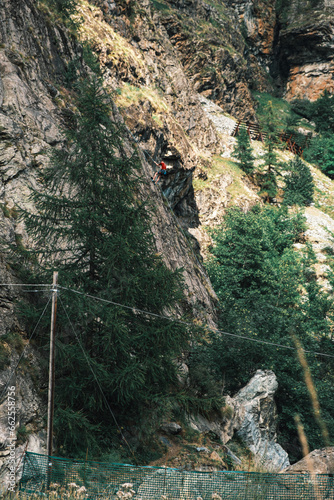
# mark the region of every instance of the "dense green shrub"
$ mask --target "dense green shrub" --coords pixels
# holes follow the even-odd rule
[[[334,179],[334,134],[331,135],[319,136],[313,138],[310,143],[308,147],[304,152],[304,156],[305,160],[318,166],[320,170],[330,177]]]
[[[313,201],[314,187],[313,178],[310,169],[297,155],[295,159],[289,162],[287,170],[288,172],[285,178],[284,199],[284,203],[287,205],[309,206]]]
[[[312,102],[306,99],[296,99],[291,102],[291,107],[292,111],[298,115],[311,121],[313,118],[314,109],[313,104]]]
[[[316,124],[316,131],[325,134],[334,134],[334,97],[325,90],[321,97],[316,101],[312,103],[313,111],[313,120]]]
[[[77,9],[77,0],[47,0],[50,5],[54,8],[62,15],[66,17],[76,13]]]

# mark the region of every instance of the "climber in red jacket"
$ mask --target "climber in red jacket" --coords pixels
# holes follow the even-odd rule
[[[159,167],[160,165],[160,167],[159,171],[156,172],[152,178],[151,178],[153,182],[158,183],[162,175],[166,175],[167,173],[167,167],[166,165],[162,160],[159,164],[155,162],[154,163]]]

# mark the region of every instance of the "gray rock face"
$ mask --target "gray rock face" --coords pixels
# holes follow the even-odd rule
[[[275,470],[285,468],[289,462],[288,455],[276,441],[276,429],[277,417],[276,406],[273,398],[278,386],[277,380],[275,374],[271,371],[266,371],[258,370],[254,376],[245,388],[241,389],[233,399],[234,408],[237,422],[237,433],[257,458],[261,462],[268,468]]]
[[[33,244],[28,239],[23,225],[16,220],[14,208],[18,205],[33,210],[28,198],[31,186],[43,189],[39,182],[40,173],[48,161],[47,150],[53,147],[61,147],[63,139],[60,126],[71,112],[71,100],[64,85],[64,77],[68,64],[72,61],[82,61],[82,47],[61,24],[51,23],[48,15],[37,9],[35,0],[2,0],[0,11],[0,208],[0,238],[13,244],[19,238],[27,247]],[[154,129],[143,120],[143,129],[133,130],[140,145],[156,157],[171,153],[171,144],[181,145],[182,155],[179,171],[175,175],[175,186],[169,196],[173,206],[183,198],[191,186],[192,169],[196,166],[196,155],[182,127],[183,125],[198,147],[212,149],[217,143],[217,137],[179,63],[171,46],[166,48],[156,68],[156,85],[164,76],[161,86],[167,91],[168,84],[174,86],[168,101],[176,116],[160,130]],[[186,309],[191,309],[210,324],[215,325],[215,295],[200,260],[190,247],[185,231],[181,231],[180,224],[171,211],[160,191],[160,186],[156,187],[151,183],[152,166],[142,154],[143,174],[147,181],[143,189],[143,197],[152,201],[154,216],[152,231],[155,237],[156,251],[162,254],[168,267],[174,269],[182,266],[187,290],[185,298]],[[42,418],[45,407],[38,395],[36,385],[32,381],[32,371],[38,368],[39,363],[34,354],[30,351],[25,358],[25,368],[15,381],[17,413],[15,432],[21,429],[21,444],[16,444],[16,456],[17,476],[20,470],[19,459],[27,445],[27,450],[41,452],[45,441]],[[23,327],[15,315],[14,302],[20,295],[19,289],[0,286],[0,336],[14,332],[24,336]],[[7,401],[3,398],[0,402],[0,470],[0,483],[5,484],[8,473],[9,442],[8,438]],[[9,373],[15,366],[19,356],[14,345],[8,345],[8,365],[0,368],[0,393],[7,381]],[[6,255],[0,255],[0,284],[13,283],[15,278],[6,262]],[[118,86],[122,81],[122,60],[117,68],[106,69],[106,85],[112,81]],[[155,65],[154,40],[148,45],[146,69],[149,65],[150,54]],[[107,2],[108,11],[114,12],[114,2]],[[133,137],[124,138],[131,150]],[[147,69],[145,75],[149,80],[155,77]],[[115,120],[122,120],[115,106]],[[163,37],[161,32],[157,37],[163,48]],[[131,83],[140,85],[134,76]],[[162,62],[168,63],[168,72]],[[176,314],[183,313],[182,306]]]
[[[175,422],[164,422],[160,427],[161,430],[167,434],[175,435],[179,434],[182,430],[182,427],[178,424]]]
[[[190,425],[196,430],[200,432],[205,433],[210,431],[215,433],[225,445],[231,439],[236,432],[246,445],[254,454],[256,460],[267,468],[274,471],[281,470],[289,465],[288,455],[276,441],[276,434],[277,414],[274,399],[274,395],[278,386],[277,380],[275,374],[271,371],[266,371],[258,370],[250,382],[233,397],[227,397],[225,401],[227,406],[233,410],[231,418],[228,418],[211,421],[199,415],[190,419]]]
[[[43,418],[44,407],[31,379],[27,374],[13,374],[13,367],[18,363],[18,356],[14,353],[11,358],[11,362],[7,369],[0,371],[0,390],[3,397],[0,406],[0,494],[7,489],[10,484],[11,476],[9,467],[10,463],[11,453],[15,452],[15,469],[14,471],[15,481],[18,482],[21,476],[23,463],[22,462],[23,455],[26,450],[38,453],[46,453],[45,443],[46,434],[43,428],[44,423]],[[26,360],[31,370],[34,370],[38,363],[32,351],[28,347],[26,355]],[[9,419],[8,410],[11,409],[16,412],[13,420]],[[3,389],[9,381],[9,387],[15,389],[8,392],[8,388],[3,394]]]

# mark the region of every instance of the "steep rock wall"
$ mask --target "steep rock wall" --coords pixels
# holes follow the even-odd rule
[[[277,87],[285,98],[289,100],[296,99],[308,99],[312,101],[317,99],[326,88],[330,93],[334,91],[333,79],[334,71],[334,0],[312,0],[302,1],[298,0],[275,2],[268,0],[228,0],[228,4],[235,9],[238,15],[241,28],[245,33],[247,44],[246,52],[249,59],[253,57],[274,79]]]
[[[280,31],[279,42],[280,57],[279,62],[281,75],[286,81],[285,97],[290,100],[297,98],[301,99],[305,98],[314,101],[326,90],[332,93],[334,92],[334,4],[333,0],[328,0],[325,2],[319,1],[315,6],[299,10],[296,1],[292,2],[289,10],[286,14],[288,20],[285,27]]]
[[[46,152],[50,147],[61,147],[62,139],[61,127],[71,113],[71,99],[64,83],[64,76],[71,61],[83,66],[81,46],[57,20],[50,21],[50,16],[37,9],[34,0],[3,0],[0,11],[0,175],[0,221],[1,239],[8,243],[30,245],[22,225],[16,221],[15,205],[28,206],[29,186],[40,187],[39,176],[48,160]],[[161,57],[166,63],[162,71],[158,62],[152,77],[145,68],[157,47],[155,38],[148,43],[147,59],[140,59],[135,42],[132,54],[124,40],[112,32],[109,39],[113,52],[121,56],[118,65],[112,58],[108,60],[108,46],[101,45],[98,51],[105,69],[106,85],[111,89],[120,87],[123,82],[119,74],[128,74],[132,83],[138,82],[139,77],[148,82],[161,77],[161,84],[169,96],[167,103],[171,110],[162,125],[155,126],[149,99],[142,101],[143,121],[135,119],[137,104],[124,116],[127,121],[136,120],[135,126],[125,139],[130,149],[134,147],[134,138],[140,145],[145,181],[143,189],[155,207],[152,230],[156,241],[156,248],[170,268],[182,267],[187,288],[185,299],[178,312],[186,312],[213,325],[215,321],[215,295],[197,254],[196,241],[182,229],[158,187],[154,186],[150,180],[153,170],[149,157],[144,155],[145,151],[155,158],[171,155],[175,164],[175,188],[170,195],[171,203],[175,205],[191,187],[191,176],[200,148],[214,150],[219,142],[217,135],[203,112],[199,102],[177,59],[172,57],[174,48],[159,40]],[[45,410],[39,391],[38,371],[34,372],[39,363],[34,353],[27,348],[23,359],[25,367],[21,373],[12,376],[11,381],[17,392],[17,409],[16,430],[23,427],[29,434],[29,449],[39,451],[43,450],[43,417]],[[13,304],[16,298],[24,296],[24,291],[10,285],[15,282],[15,275],[6,262],[6,255],[2,253],[0,264],[0,282],[8,286],[0,286],[0,335],[18,334],[22,341],[20,347],[10,342],[3,344],[8,351],[9,363],[2,369],[0,390],[4,388],[27,341],[23,326],[16,316]],[[5,392],[0,402],[0,473],[6,472],[9,441],[7,419],[7,401]],[[104,21],[102,12],[92,9],[92,19]],[[123,120],[116,107],[114,111],[115,120]],[[83,15],[88,8],[87,4],[83,4]],[[167,92],[168,85],[173,87],[171,94]],[[180,153],[174,144],[183,146]],[[142,70],[142,77],[138,72],[138,65]],[[17,459],[21,454],[17,447]],[[189,128],[190,116],[193,121]]]

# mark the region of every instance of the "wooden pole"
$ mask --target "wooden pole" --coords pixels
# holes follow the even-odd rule
[[[58,272],[53,272],[52,305],[51,317],[50,338],[50,346],[49,369],[49,376],[48,399],[48,411],[47,434],[47,451],[49,466],[50,468],[50,464],[53,451],[52,447],[53,429],[54,400],[55,371],[55,329],[56,323],[57,301],[57,292],[58,276]]]

